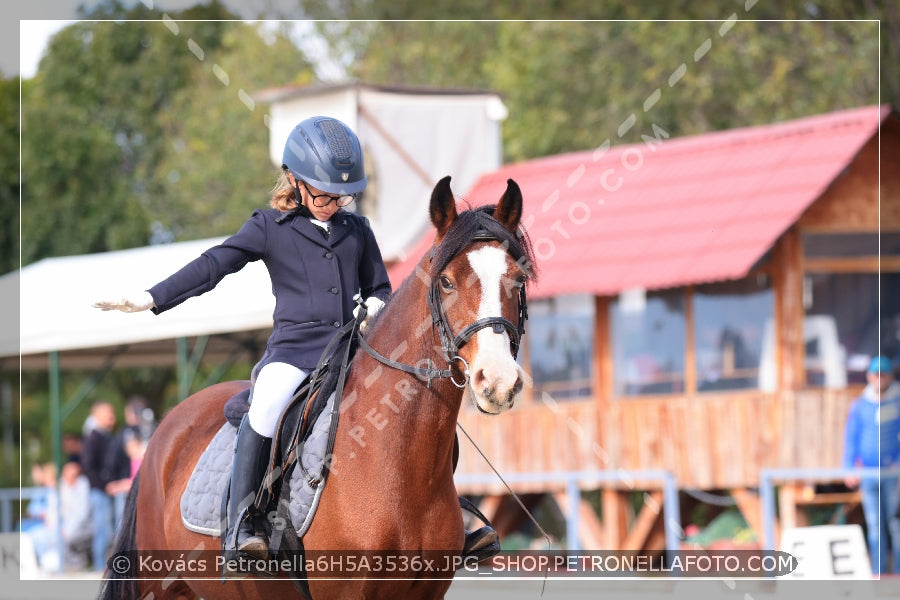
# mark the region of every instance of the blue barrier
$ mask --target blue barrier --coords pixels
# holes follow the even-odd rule
[[[586,470],[580,471],[541,472],[515,473],[502,476],[507,483],[562,483],[565,487],[568,505],[566,520],[566,531],[569,550],[581,550],[578,535],[579,528],[578,505],[580,494],[578,482],[586,480],[621,483],[631,481],[660,481],[663,492],[663,507],[665,518],[665,536],[667,552],[679,551],[684,534],[680,521],[680,508],[677,483],[673,474],[664,470],[614,470],[610,471]],[[454,480],[459,484],[476,484],[497,483],[497,475],[487,474],[457,474]]]
[[[867,478],[876,478],[886,475],[900,475],[900,469],[896,468],[888,469],[854,467],[856,468],[807,469],[799,468],[764,468],[760,470],[760,498],[763,523],[762,546],[764,550],[776,550],[775,532],[776,508],[775,489],[776,481],[793,481],[822,482],[843,480],[848,477]]]
[[[47,492],[45,488],[34,487],[30,488],[0,488],[0,533],[7,533],[16,530],[13,518],[12,504],[16,501],[22,501],[45,497]]]

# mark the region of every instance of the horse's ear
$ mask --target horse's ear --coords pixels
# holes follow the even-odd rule
[[[430,203],[430,219],[437,231],[436,239],[440,240],[444,235],[457,216],[455,201],[450,186],[451,176],[446,176],[437,183],[432,193]]]
[[[521,191],[519,187],[514,180],[508,179],[507,184],[507,188],[500,200],[494,212],[494,218],[512,232],[516,232],[522,216],[523,208],[523,203]]]

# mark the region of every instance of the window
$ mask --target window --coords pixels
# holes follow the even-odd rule
[[[880,351],[895,361],[898,357],[898,335],[900,331],[900,289],[900,273],[886,273],[881,275],[881,319],[878,312],[878,291],[879,277],[877,273],[845,273],[829,274],[815,273],[806,275],[804,286],[804,303],[805,311],[804,332],[806,355],[805,367],[807,384],[813,386],[842,387],[848,384],[865,383],[865,372],[872,356]]]
[[[541,300],[530,300],[528,307],[529,316],[526,326],[526,340],[529,346],[531,368],[536,398],[546,391],[556,400],[586,396],[591,394],[591,382],[594,323],[594,309],[593,298],[589,295],[570,295]]]
[[[758,388],[760,366],[767,324],[773,322],[774,296],[770,279],[763,275],[732,282],[698,286],[694,294],[694,335],[696,351],[697,387],[699,392],[721,390]]]
[[[685,320],[685,298],[682,290],[644,293],[641,289],[622,294],[610,304],[614,368],[614,394],[620,396],[682,393],[684,389]]]
[[[880,352],[897,362],[900,357],[900,338],[900,272],[878,272],[878,252],[880,247],[882,257],[900,253],[900,233],[884,232],[879,239],[878,234],[803,234],[803,243],[806,271],[803,284],[805,371],[807,385],[834,388],[865,383],[865,372],[872,356]],[[879,313],[879,285],[881,293]]]

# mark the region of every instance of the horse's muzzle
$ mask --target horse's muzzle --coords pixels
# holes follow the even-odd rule
[[[483,369],[476,369],[470,380],[470,384],[474,403],[481,412],[488,414],[499,414],[512,408],[518,395],[522,391],[524,384],[521,375],[516,371],[514,379],[510,382],[511,377],[505,377],[499,376],[491,378]]]

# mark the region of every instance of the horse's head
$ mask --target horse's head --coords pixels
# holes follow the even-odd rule
[[[485,413],[498,414],[512,407],[523,386],[523,372],[516,359],[526,317],[525,288],[533,263],[527,239],[518,229],[522,213],[522,195],[516,183],[509,179],[507,189],[496,206],[486,206],[457,213],[455,201],[450,188],[450,177],[445,177],[435,186],[430,203],[430,218],[437,231],[435,242],[426,264],[431,280],[429,302],[444,351],[453,368],[462,374],[453,381],[460,387],[465,386],[468,394],[478,409]]]

